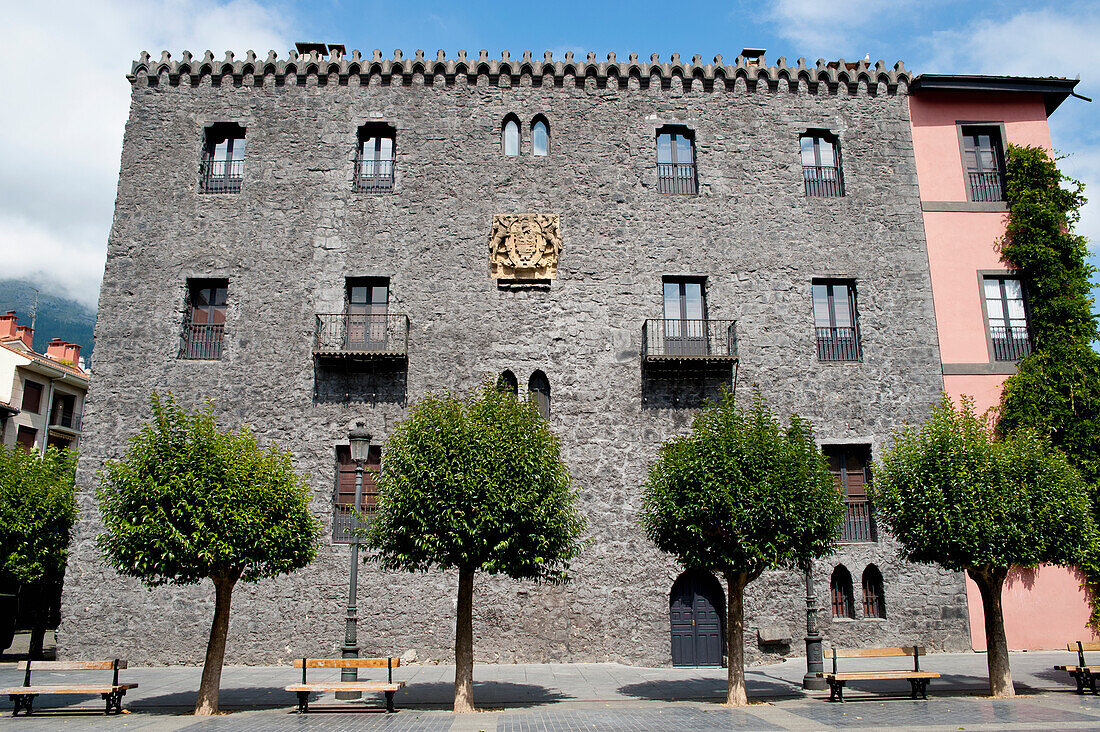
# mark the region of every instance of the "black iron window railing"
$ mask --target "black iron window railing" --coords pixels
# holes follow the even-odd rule
[[[696,167],[694,163],[657,163],[657,170],[658,192],[672,194],[686,194],[693,195],[698,193]]]
[[[1002,361],[1017,361],[1027,356],[1032,352],[1027,328],[1022,326],[1016,327],[990,326],[990,333],[995,360]]]
[[[354,189],[358,191],[369,192],[383,192],[392,191],[394,187],[394,175],[395,161],[391,160],[363,159],[356,159]]]
[[[244,167],[244,160],[217,160],[208,158],[203,160],[200,167],[200,189],[202,193],[212,194],[223,193],[240,193],[242,184]]]
[[[408,348],[409,318],[402,314],[345,314],[320,314],[316,316],[314,343],[314,353],[337,355],[343,354],[354,355],[407,356]]]
[[[700,359],[728,360],[737,358],[736,320],[684,319],[647,319],[643,325],[643,358]]]
[[[817,327],[816,336],[818,359],[824,361],[860,361],[860,351],[858,330],[853,327]]]
[[[195,324],[189,323],[184,326],[181,343],[179,358],[195,360],[217,360],[221,359],[224,337],[224,324]]]
[[[61,409],[55,408],[51,416],[49,426],[58,427],[77,432],[81,430],[82,417],[82,413],[71,409]]]
[[[833,197],[843,196],[843,185],[839,168],[835,166],[813,165],[803,165],[803,174],[805,195],[810,196]]]
[[[367,506],[367,495],[364,494],[361,506],[360,515],[356,513],[351,505],[341,504],[334,504],[333,509],[332,540],[335,543],[344,543],[349,544],[364,541],[360,531],[365,528],[372,509]]]
[[[999,170],[991,171],[969,171],[968,175],[971,192],[971,200],[978,202],[996,202],[1005,200],[1005,195],[1002,176]]]
[[[845,499],[845,512],[840,525],[839,540],[843,542],[877,542],[877,533],[873,518],[871,504],[865,497],[859,498],[850,497]]]

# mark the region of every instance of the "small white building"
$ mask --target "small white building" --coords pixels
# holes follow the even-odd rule
[[[81,432],[82,417],[91,374],[83,366],[80,354],[81,346],[55,338],[48,345],[46,354],[36,353],[32,347],[32,328],[18,325],[16,311],[8,311],[0,317],[0,445],[18,444],[43,453],[48,445],[77,450]]]

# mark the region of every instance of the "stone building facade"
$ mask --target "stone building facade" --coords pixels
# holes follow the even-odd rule
[[[670,664],[670,604],[681,569],[647,542],[638,519],[644,476],[662,441],[685,431],[700,400],[734,378],[739,398],[756,385],[780,414],[810,419],[825,450],[878,453],[893,429],[921,419],[942,391],[940,362],[906,94],[911,77],[902,65],[764,63],[762,56],[741,55],[732,63],[594,60],[468,57],[361,58],[335,47],[282,59],[140,58],[131,69],[133,92],[96,332],[97,378],[89,399],[79,475],[80,513],[65,591],[61,651],[78,657],[118,653],[140,662],[200,662],[211,615],[212,594],[207,586],[148,589],[109,570],[96,552],[95,474],[147,417],[150,392],[170,390],[186,404],[213,403],[223,424],[251,423],[261,438],[287,446],[314,489],[313,509],[326,530],[316,562],[291,576],[237,589],[227,654],[230,663],[264,663],[337,651],[342,641],[349,547],[332,541],[337,454],[360,419],[381,443],[417,399],[431,390],[465,390],[510,370],[521,389],[541,372],[549,386],[550,420],[580,491],[592,539],[568,586],[544,587],[478,575],[475,584],[475,655],[484,662],[597,661]],[[812,571],[824,636],[838,645],[919,643],[943,651],[970,647],[962,576],[900,561],[888,535],[844,545]],[[368,564],[359,573],[360,643],[365,654],[416,652],[420,659],[452,660],[456,576],[387,574]],[[746,652],[755,659],[803,653],[806,596],[801,573],[773,571],[747,590]],[[351,348],[348,329],[326,346],[326,313],[348,327],[355,285],[385,286],[386,348]],[[827,304],[842,304],[840,284],[858,315],[856,350],[837,360],[815,330],[814,286],[839,285]],[[822,178],[804,163],[805,137],[833,146],[844,195],[808,195]],[[197,298],[215,299],[201,324],[217,323],[216,352],[189,340]],[[843,564],[854,582],[853,606],[831,617],[830,577]],[[860,580],[869,564],[881,572],[885,603],[863,613]],[[213,148],[234,134],[248,142],[233,152]],[[494,216],[520,228],[494,237]],[[701,327],[689,318],[705,296]]]

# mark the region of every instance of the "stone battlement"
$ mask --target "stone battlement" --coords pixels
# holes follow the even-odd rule
[[[447,59],[442,49],[432,60],[419,49],[413,58],[405,58],[401,50],[396,50],[392,58],[384,58],[378,49],[371,58],[364,58],[357,49],[349,56],[337,50],[326,56],[314,51],[301,55],[292,50],[284,61],[272,50],[264,60],[251,51],[240,61],[230,51],[219,62],[209,50],[200,60],[185,50],[178,62],[165,50],[155,62],[146,51],[134,62],[128,78],[134,83],[158,84],[164,75],[171,86],[188,83],[196,87],[206,75],[216,84],[229,77],[236,84],[262,86],[270,76],[276,85],[305,85],[311,75],[322,85],[332,80],[344,86],[352,79],[366,85],[374,75],[386,83],[396,78],[408,84],[419,74],[429,84],[441,75],[448,85],[464,77],[467,84],[476,84],[483,75],[494,86],[518,86],[529,76],[531,85],[585,85],[590,76],[601,89],[609,85],[627,89],[634,78],[639,88],[647,88],[658,82],[661,88],[670,88],[677,76],[684,88],[700,88],[705,91],[735,90],[740,79],[746,90],[804,89],[810,93],[835,93],[842,86],[851,94],[860,93],[905,93],[912,76],[900,61],[889,69],[881,59],[873,66],[866,60],[854,62],[818,60],[812,67],[801,57],[793,67],[782,57],[768,67],[739,54],[734,64],[725,64],[721,55],[715,56],[713,63],[703,64],[698,54],[685,64],[676,52],[663,64],[656,53],[645,63],[633,52],[625,62],[618,61],[612,51],[605,61],[597,62],[595,53],[589,53],[584,61],[575,60],[572,51],[556,62],[547,50],[541,60],[532,58],[530,50],[514,60],[506,49],[499,59],[490,59],[484,49],[477,58],[469,57],[463,49],[455,59]]]

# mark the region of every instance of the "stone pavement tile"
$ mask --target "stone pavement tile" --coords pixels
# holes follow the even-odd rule
[[[1012,700],[1000,700],[963,697],[942,697],[925,700],[859,698],[844,703],[816,702],[794,702],[782,704],[783,711],[800,716],[813,723],[836,728],[866,727],[871,728],[910,728],[924,726],[942,726],[955,728],[987,724],[993,728],[1009,725],[1039,725],[1034,729],[1050,729],[1052,725],[1071,723],[1088,723],[1100,727],[1100,714],[1087,714],[1046,706],[1038,699],[1033,701],[1018,697]]]
[[[324,712],[311,712],[305,715],[289,712],[272,711],[258,712],[241,712],[211,718],[197,722],[192,717],[190,725],[179,729],[189,732],[296,732],[300,731],[333,732],[372,732],[376,730],[387,732],[449,732],[455,715],[439,711],[418,711],[404,710],[396,713],[344,711]]]
[[[562,732],[576,730],[607,730],[611,732],[649,732],[655,730],[674,730],[678,732],[704,732],[708,730],[779,730],[784,728],[770,724],[748,711],[724,708],[719,706],[705,707],[694,705],[661,705],[629,706],[608,704],[601,708],[571,708],[562,706],[510,712],[501,715],[497,724],[497,732]]]

